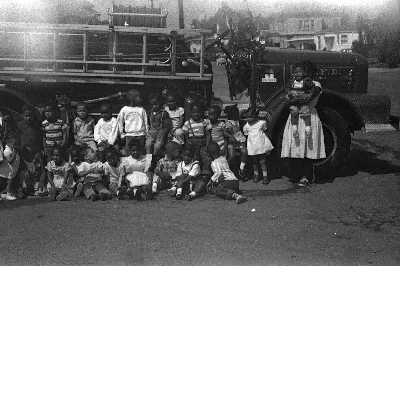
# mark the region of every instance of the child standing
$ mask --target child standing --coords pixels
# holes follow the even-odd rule
[[[11,136],[7,141],[7,143],[3,151],[1,143],[0,146],[1,150],[0,171],[0,182],[2,185],[5,180],[6,182],[6,188],[4,192],[2,192],[1,198],[5,198],[7,200],[15,200],[18,198],[13,195],[13,193],[18,185],[18,180],[17,175],[20,165],[20,157],[17,151],[17,147],[18,143],[16,139]]]
[[[83,187],[82,189],[84,196],[94,202],[98,200],[99,198],[104,201],[105,200],[111,199],[111,193],[104,185],[102,179],[104,172],[103,164],[98,160],[97,153],[90,146],[85,149],[85,161],[79,164],[73,166],[73,170],[74,174],[80,177],[84,177]]]
[[[196,156],[201,163],[202,173],[206,175],[210,174],[209,167],[209,158],[207,152],[207,147],[211,141],[211,131],[212,127],[210,122],[208,119],[204,119],[202,115],[202,107],[199,102],[193,102],[190,109],[191,118],[185,122],[182,128],[186,143],[194,147]]]
[[[153,154],[157,156],[161,155],[165,145],[169,133],[172,127],[170,118],[168,112],[162,108],[163,104],[163,99],[161,94],[154,94],[150,96],[149,101],[151,109],[149,115],[149,128],[146,140],[146,154]]]
[[[41,155],[39,150],[30,145],[27,145],[22,148],[21,155],[22,157],[19,176],[20,176],[20,187],[19,191],[21,195],[18,197],[25,197],[31,195],[39,196],[45,194],[44,187],[46,176],[45,167],[42,160]]]
[[[43,146],[44,152],[48,157],[48,161],[52,160],[51,159],[50,153],[52,153],[52,149],[55,145],[64,146],[67,140],[68,132],[68,126],[62,120],[57,118],[57,109],[54,103],[49,102],[51,103],[47,103],[44,109],[44,115],[46,119],[42,122],[43,142]]]
[[[246,139],[242,132],[240,128],[239,119],[239,108],[235,105],[225,107],[225,113],[227,117],[226,126],[229,137],[228,152],[228,165],[234,160],[236,150],[240,150],[241,156],[241,161],[239,171],[239,175],[244,183],[247,181],[246,173],[245,172],[245,168],[247,161],[247,152]]]
[[[19,142],[22,149],[26,147],[33,148],[37,149],[40,152],[43,146],[42,133],[40,123],[33,108],[26,105],[22,106],[22,114],[23,120],[18,123],[17,126],[16,136]]]
[[[211,167],[214,174],[207,186],[209,193],[213,194],[228,200],[234,199],[238,205],[247,201],[246,197],[241,195],[239,189],[239,181],[230,169],[226,158],[220,155],[219,148],[216,143],[210,143],[208,150],[210,156],[212,160]]]
[[[135,89],[130,89],[125,96],[128,104],[121,109],[117,117],[116,132],[114,136],[120,135],[121,139],[125,139],[125,153],[128,154],[129,148],[129,142],[134,139],[139,140],[142,147],[145,146],[145,139],[148,132],[148,122],[146,110],[142,106],[142,100],[140,92]]]
[[[116,196],[120,199],[123,199],[127,190],[127,185],[122,185],[122,181],[124,176],[124,169],[122,165],[119,161],[117,148],[110,147],[105,150],[105,157],[107,161],[104,164],[104,174],[107,180],[108,185],[108,189]]]
[[[158,190],[169,189],[174,186],[175,186],[176,182],[177,170],[179,162],[181,161],[180,156],[180,147],[178,143],[173,141],[167,143],[165,147],[166,153],[165,157],[159,160],[156,166],[153,177],[153,181],[152,192],[156,194]]]
[[[112,108],[111,103],[102,103],[100,107],[100,113],[101,117],[95,126],[94,131],[94,139],[97,144],[98,150],[98,156],[100,161],[104,162],[104,152],[107,146],[113,146],[116,140],[116,136],[117,132],[116,129],[117,119],[114,117],[112,117]]]
[[[263,184],[269,184],[266,161],[266,156],[271,152],[274,147],[267,136],[267,125],[266,121],[260,120],[258,118],[258,110],[251,108],[246,112],[247,122],[243,129],[243,133],[247,136],[247,147],[248,155],[252,156],[253,164],[253,182],[256,183],[259,181],[259,164],[261,165]]]
[[[300,117],[304,120],[305,126],[305,133],[307,141],[311,136],[311,117],[310,108],[307,99],[313,87],[315,86],[311,78],[307,76],[303,63],[296,63],[292,78],[289,82],[289,86],[287,94],[287,98],[290,102],[290,113],[292,126],[293,136],[295,139],[297,144],[299,145],[299,137],[298,126]]]
[[[69,196],[68,179],[70,168],[70,164],[65,161],[64,154],[61,146],[55,144],[51,149],[51,160],[47,164],[46,168],[47,172],[49,201],[53,201],[57,200],[58,201],[65,200]]]
[[[209,115],[208,113],[209,120],[211,124],[212,129],[211,130],[211,141],[217,143],[220,148],[221,154],[222,155],[226,156],[228,143],[228,136],[226,130],[226,126],[225,122],[219,120],[222,110],[218,105],[212,105],[209,110]]]
[[[149,169],[151,164],[152,157],[151,154],[143,155],[143,149],[140,140],[131,140],[129,146],[130,156],[122,158],[121,163],[124,169],[125,175],[125,179],[128,185],[128,189],[127,193],[130,198],[134,198],[137,200],[142,200],[142,193],[146,193],[148,199],[152,199],[152,192],[150,183],[152,183],[153,175]]]
[[[72,129],[75,141],[75,145],[85,146],[89,146],[95,151],[97,151],[97,146],[94,137],[94,133],[95,123],[93,118],[88,115],[88,106],[83,102],[78,102],[76,107],[77,117],[74,119]]]
[[[172,92],[168,92],[166,96],[166,105],[165,109],[168,113],[172,124],[172,128],[168,136],[168,141],[174,141],[181,145],[184,143],[184,138],[182,130],[182,127],[184,123],[184,109],[181,107],[177,107],[176,96]]]
[[[183,200],[185,193],[189,193],[188,202],[195,198],[205,189],[206,185],[201,178],[201,169],[198,161],[194,159],[195,157],[195,148],[190,145],[186,145],[182,153],[182,161],[178,164],[176,180],[176,186],[172,187],[167,193],[171,196],[176,196],[176,200]]]

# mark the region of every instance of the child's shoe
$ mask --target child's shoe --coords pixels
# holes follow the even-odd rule
[[[157,184],[155,183],[153,183],[152,188],[152,193],[155,194],[158,192],[157,188]]]
[[[127,193],[127,188],[125,187],[121,187],[117,192],[117,197],[120,201],[121,200],[125,198],[126,191]]]
[[[49,194],[49,201],[55,201],[56,195],[56,189],[54,187],[50,187],[48,192]]]
[[[176,196],[176,200],[182,200],[184,197],[185,196],[181,193],[177,193]]]
[[[96,194],[94,193],[90,196],[90,200],[93,202],[97,201],[99,198],[100,197]]]
[[[304,187],[305,187],[309,186],[309,182],[307,178],[303,178],[299,181],[298,185]]]
[[[62,191],[56,198],[57,201],[61,201],[66,199],[68,196],[68,195],[67,191]]]
[[[17,200],[17,197],[16,197],[10,193],[7,193],[5,199],[10,201]]]
[[[101,192],[99,195],[101,200],[103,201],[108,200],[108,193],[106,192]]]
[[[20,188],[18,191],[17,197],[19,198],[17,199],[24,199],[26,197],[24,189]]]
[[[253,175],[253,181],[254,183],[258,183],[260,179],[259,176],[260,175]]]
[[[141,201],[143,200],[142,193],[140,189],[137,189],[136,193],[134,197],[137,201]]]
[[[247,202],[247,198],[244,196],[238,194],[236,197],[235,202],[236,200],[236,204],[243,204],[241,203]]]
[[[194,200],[197,196],[197,194],[195,193],[190,193],[187,200],[190,201]]]
[[[263,176],[263,183],[264,185],[268,185],[270,183],[267,176]]]
[[[176,194],[177,190],[174,186],[173,188],[167,190],[167,193],[170,197],[174,197]]]
[[[244,169],[240,169],[239,171],[239,175],[241,179],[243,182],[247,182],[248,180],[247,175],[246,177],[246,173]]]
[[[83,182],[82,184],[81,182],[77,184],[76,190],[74,196],[74,197],[78,197],[82,194],[83,188]]]

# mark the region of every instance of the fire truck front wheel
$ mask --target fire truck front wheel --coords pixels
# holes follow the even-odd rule
[[[318,112],[323,128],[326,154],[326,158],[315,161],[314,165],[316,169],[316,173],[320,175],[333,174],[336,169],[342,164],[350,150],[351,140],[350,130],[346,121],[338,112],[331,108],[327,107]]]

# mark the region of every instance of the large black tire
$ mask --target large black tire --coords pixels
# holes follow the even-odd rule
[[[349,127],[346,121],[338,112],[333,109],[327,107],[317,112],[323,126],[326,155],[326,159],[316,160],[314,164],[317,174],[333,174],[344,161],[350,150],[351,140],[351,136]]]

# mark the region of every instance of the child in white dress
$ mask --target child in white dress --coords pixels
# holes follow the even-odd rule
[[[151,183],[153,179],[153,174],[149,169],[151,165],[152,155],[150,154],[143,155],[143,147],[140,141],[135,139],[130,141],[129,148],[130,156],[121,158],[121,163],[124,169],[125,179],[128,186],[127,194],[133,199],[133,198],[139,201],[142,200],[142,193],[146,194],[147,199],[151,199],[152,197]]]
[[[57,145],[54,145],[51,150],[51,160],[47,164],[46,168],[47,172],[48,184],[48,192],[50,201],[61,201],[66,199],[72,194],[69,190],[69,185],[68,180],[70,169],[70,164],[65,161],[64,153],[61,146]]]
[[[259,181],[259,163],[261,167],[263,178],[263,184],[269,184],[266,161],[266,157],[272,150],[274,148],[266,133],[268,128],[266,121],[258,119],[258,110],[251,108],[246,112],[247,122],[243,129],[244,136],[247,136],[247,149],[248,155],[252,156],[253,164],[253,182],[256,183]]]

